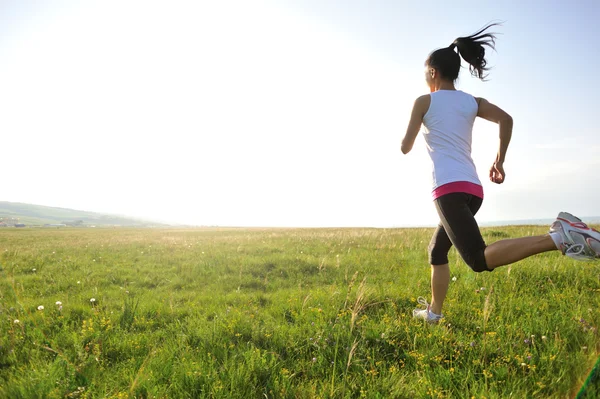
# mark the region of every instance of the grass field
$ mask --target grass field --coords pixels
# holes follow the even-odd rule
[[[600,353],[600,263],[578,263],[555,253],[545,253],[491,273],[475,274],[452,251],[451,264],[452,281],[445,307],[445,323],[431,327],[411,318],[418,296],[429,296],[429,271],[426,248],[433,229],[220,229],[192,230],[143,229],[4,229],[0,233],[0,398],[316,398],[568,398],[576,395]],[[518,227],[484,228],[487,243],[507,237],[544,234],[546,227]],[[591,383],[585,398],[598,398]]]

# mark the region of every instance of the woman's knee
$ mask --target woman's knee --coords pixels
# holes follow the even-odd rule
[[[487,263],[485,257],[485,248],[468,253],[462,254],[461,255],[466,264],[475,272],[480,273],[478,272],[493,271],[487,268]]]
[[[431,243],[428,248],[429,260],[430,265],[442,265],[448,263],[448,251],[439,247],[439,246],[434,243]]]

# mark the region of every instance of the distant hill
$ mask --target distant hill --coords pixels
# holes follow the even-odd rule
[[[8,225],[13,226],[16,222],[30,226],[42,226],[48,224],[54,225],[61,224],[76,226],[117,226],[140,227],[164,227],[168,225],[150,221],[135,219],[122,216],[110,215],[70,209],[29,204],[0,201],[0,218]]]

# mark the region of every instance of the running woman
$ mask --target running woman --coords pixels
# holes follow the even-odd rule
[[[461,57],[468,63],[471,74],[484,81],[488,70],[485,55],[485,47],[494,49],[496,36],[485,31],[497,24],[490,24],[471,36],[457,38],[448,47],[432,51],[425,63],[425,78],[431,92],[416,99],[401,149],[404,154],[410,152],[422,125],[427,149],[432,161],[432,196],[440,221],[428,247],[431,269],[431,282],[432,300],[430,305],[423,297],[418,300],[426,309],[414,309],[413,316],[436,324],[442,317],[442,308],[448,289],[450,278],[448,253],[453,244],[465,262],[475,272],[492,271],[497,267],[510,264],[535,254],[559,249],[563,254],[579,260],[600,259],[600,233],[589,227],[578,218],[566,212],[560,212],[547,235],[497,241],[488,246],[484,241],[474,217],[483,202],[483,191],[471,154],[472,131],[475,118],[479,117],[498,124],[500,141],[497,155],[489,171],[489,179],[496,184],[502,184],[506,177],[504,163],[513,128],[513,119],[507,112],[483,98],[476,97],[454,88],[461,65]]]

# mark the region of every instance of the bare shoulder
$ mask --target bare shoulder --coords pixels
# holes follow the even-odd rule
[[[431,97],[429,94],[425,94],[420,96],[415,100],[415,104],[418,104],[429,105],[431,101]]]
[[[418,97],[415,101],[414,106],[414,110],[423,115],[427,112],[430,106],[431,100],[431,98],[429,94],[425,94]]]
[[[508,120],[512,120],[509,114],[499,107],[491,103],[484,98],[479,97],[475,97],[478,105],[478,112],[477,116],[490,121],[498,123],[498,122]]]
[[[474,97],[476,101],[478,106],[479,106],[483,103],[487,103],[488,102],[485,98],[481,97]]]

